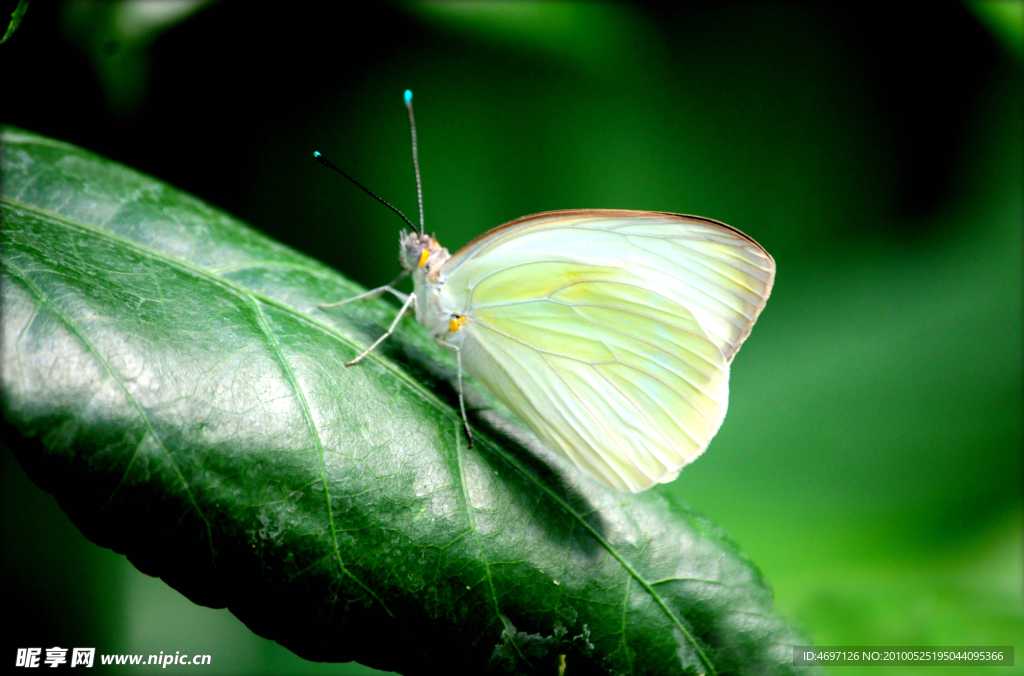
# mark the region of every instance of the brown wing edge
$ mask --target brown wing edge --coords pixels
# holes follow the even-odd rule
[[[651,215],[664,216],[698,222],[722,229],[737,235],[757,248],[766,258],[770,266],[769,275],[764,296],[745,332],[740,338],[731,354],[726,355],[727,364],[731,362],[750,333],[766,304],[774,285],[776,266],[774,259],[763,246],[747,234],[732,226],[706,217],[668,212],[619,209],[571,209],[541,212],[520,217],[491,229],[474,238],[458,249],[446,263],[454,261],[456,267],[462,262],[457,259],[467,250],[475,245],[504,231],[532,220],[544,218],[598,217],[647,216]]]

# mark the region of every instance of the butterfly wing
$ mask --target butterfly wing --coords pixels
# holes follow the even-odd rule
[[[702,218],[652,212],[583,210],[544,213],[513,221],[474,240],[448,260],[441,271],[443,305],[469,318],[462,341],[463,367],[525,421],[548,446],[611,488],[636,492],[672,479],[704,450],[719,427],[727,409],[729,365],[767,300],[774,277],[774,261],[756,242],[728,226]]]

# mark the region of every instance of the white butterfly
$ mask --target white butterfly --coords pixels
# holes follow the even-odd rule
[[[520,218],[481,235],[452,255],[424,230],[420,196],[421,226],[400,235],[401,278],[412,273],[415,293],[404,295],[389,284],[333,306],[390,291],[404,302],[390,330],[350,363],[358,362],[390,334],[411,305],[418,320],[436,340],[457,353],[459,399],[467,434],[472,439],[462,396],[463,369],[513,411],[542,441],[585,473],[616,490],[637,492],[674,479],[682,468],[702,453],[721,425],[727,409],[729,365],[764,306],[772,287],[776,265],[770,255],[750,237],[727,225],[709,219],[668,213],[597,209],[548,212]],[[411,92],[405,95],[412,123]],[[414,158],[420,184],[413,123]],[[317,154],[319,160],[351,179]]]

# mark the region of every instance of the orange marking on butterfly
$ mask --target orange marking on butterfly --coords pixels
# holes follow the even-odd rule
[[[418,263],[418,267],[423,267],[425,264],[429,256],[429,249],[424,249],[421,253],[421,255]]]
[[[464,316],[460,316],[458,317],[453,317],[450,322],[449,327],[449,332],[455,332],[459,330],[463,325],[469,321],[469,318]]]

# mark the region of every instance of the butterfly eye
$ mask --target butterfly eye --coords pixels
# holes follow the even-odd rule
[[[424,249],[421,253],[418,263],[418,267],[423,267],[425,264],[429,256],[429,249]]]

